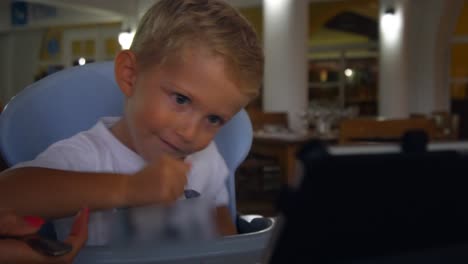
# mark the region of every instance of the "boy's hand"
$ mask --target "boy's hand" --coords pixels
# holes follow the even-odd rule
[[[183,193],[187,180],[187,175],[191,166],[180,159],[179,159],[166,155],[162,155],[155,160],[148,164],[145,168],[128,178],[126,186],[126,201],[127,205],[143,205],[152,203],[169,204],[177,200]]]

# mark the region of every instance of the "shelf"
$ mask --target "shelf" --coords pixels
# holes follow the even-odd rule
[[[309,84],[309,88],[313,88],[313,89],[317,88],[326,89],[335,88],[339,88],[340,84],[340,82],[310,82]]]
[[[377,101],[377,99],[375,98],[346,98],[346,103],[376,103]]]

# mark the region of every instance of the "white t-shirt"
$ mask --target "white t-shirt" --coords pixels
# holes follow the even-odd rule
[[[105,117],[89,130],[79,133],[72,137],[53,144],[33,160],[17,164],[14,168],[23,167],[41,167],[84,172],[106,172],[132,174],[142,169],[146,163],[141,157],[123,144],[110,132],[109,128],[118,121],[120,117]],[[187,157],[191,162],[191,169],[189,173],[186,189],[191,189],[200,193],[203,200],[210,204],[211,208],[228,204],[228,193],[226,185],[228,174],[228,169],[214,142],[211,142],[206,148]],[[114,209],[90,214],[88,245],[106,245],[111,237],[110,223],[112,220]],[[64,239],[69,232],[74,218],[66,218],[53,221],[59,238]],[[142,219],[141,214],[135,213],[136,218]],[[180,198],[178,203],[183,202],[184,197]],[[188,223],[179,223],[183,225]]]

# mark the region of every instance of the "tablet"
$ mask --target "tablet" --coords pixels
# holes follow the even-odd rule
[[[310,142],[299,152],[298,157],[303,167],[302,180],[296,189],[285,192],[281,197],[279,205],[280,215],[268,256],[268,263],[412,263],[422,261],[426,263],[468,263],[468,187],[466,179],[468,174],[468,157],[465,152],[468,148],[467,143],[433,144],[417,151],[403,151],[399,145],[388,145],[328,148],[317,142]]]

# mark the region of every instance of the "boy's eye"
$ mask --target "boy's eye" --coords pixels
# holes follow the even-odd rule
[[[187,97],[183,95],[177,93],[173,96],[175,96],[175,99],[176,103],[181,105],[184,104],[190,103],[190,99]]]
[[[208,117],[208,121],[212,124],[217,125],[221,125],[223,124],[223,120],[218,116],[212,115]]]

